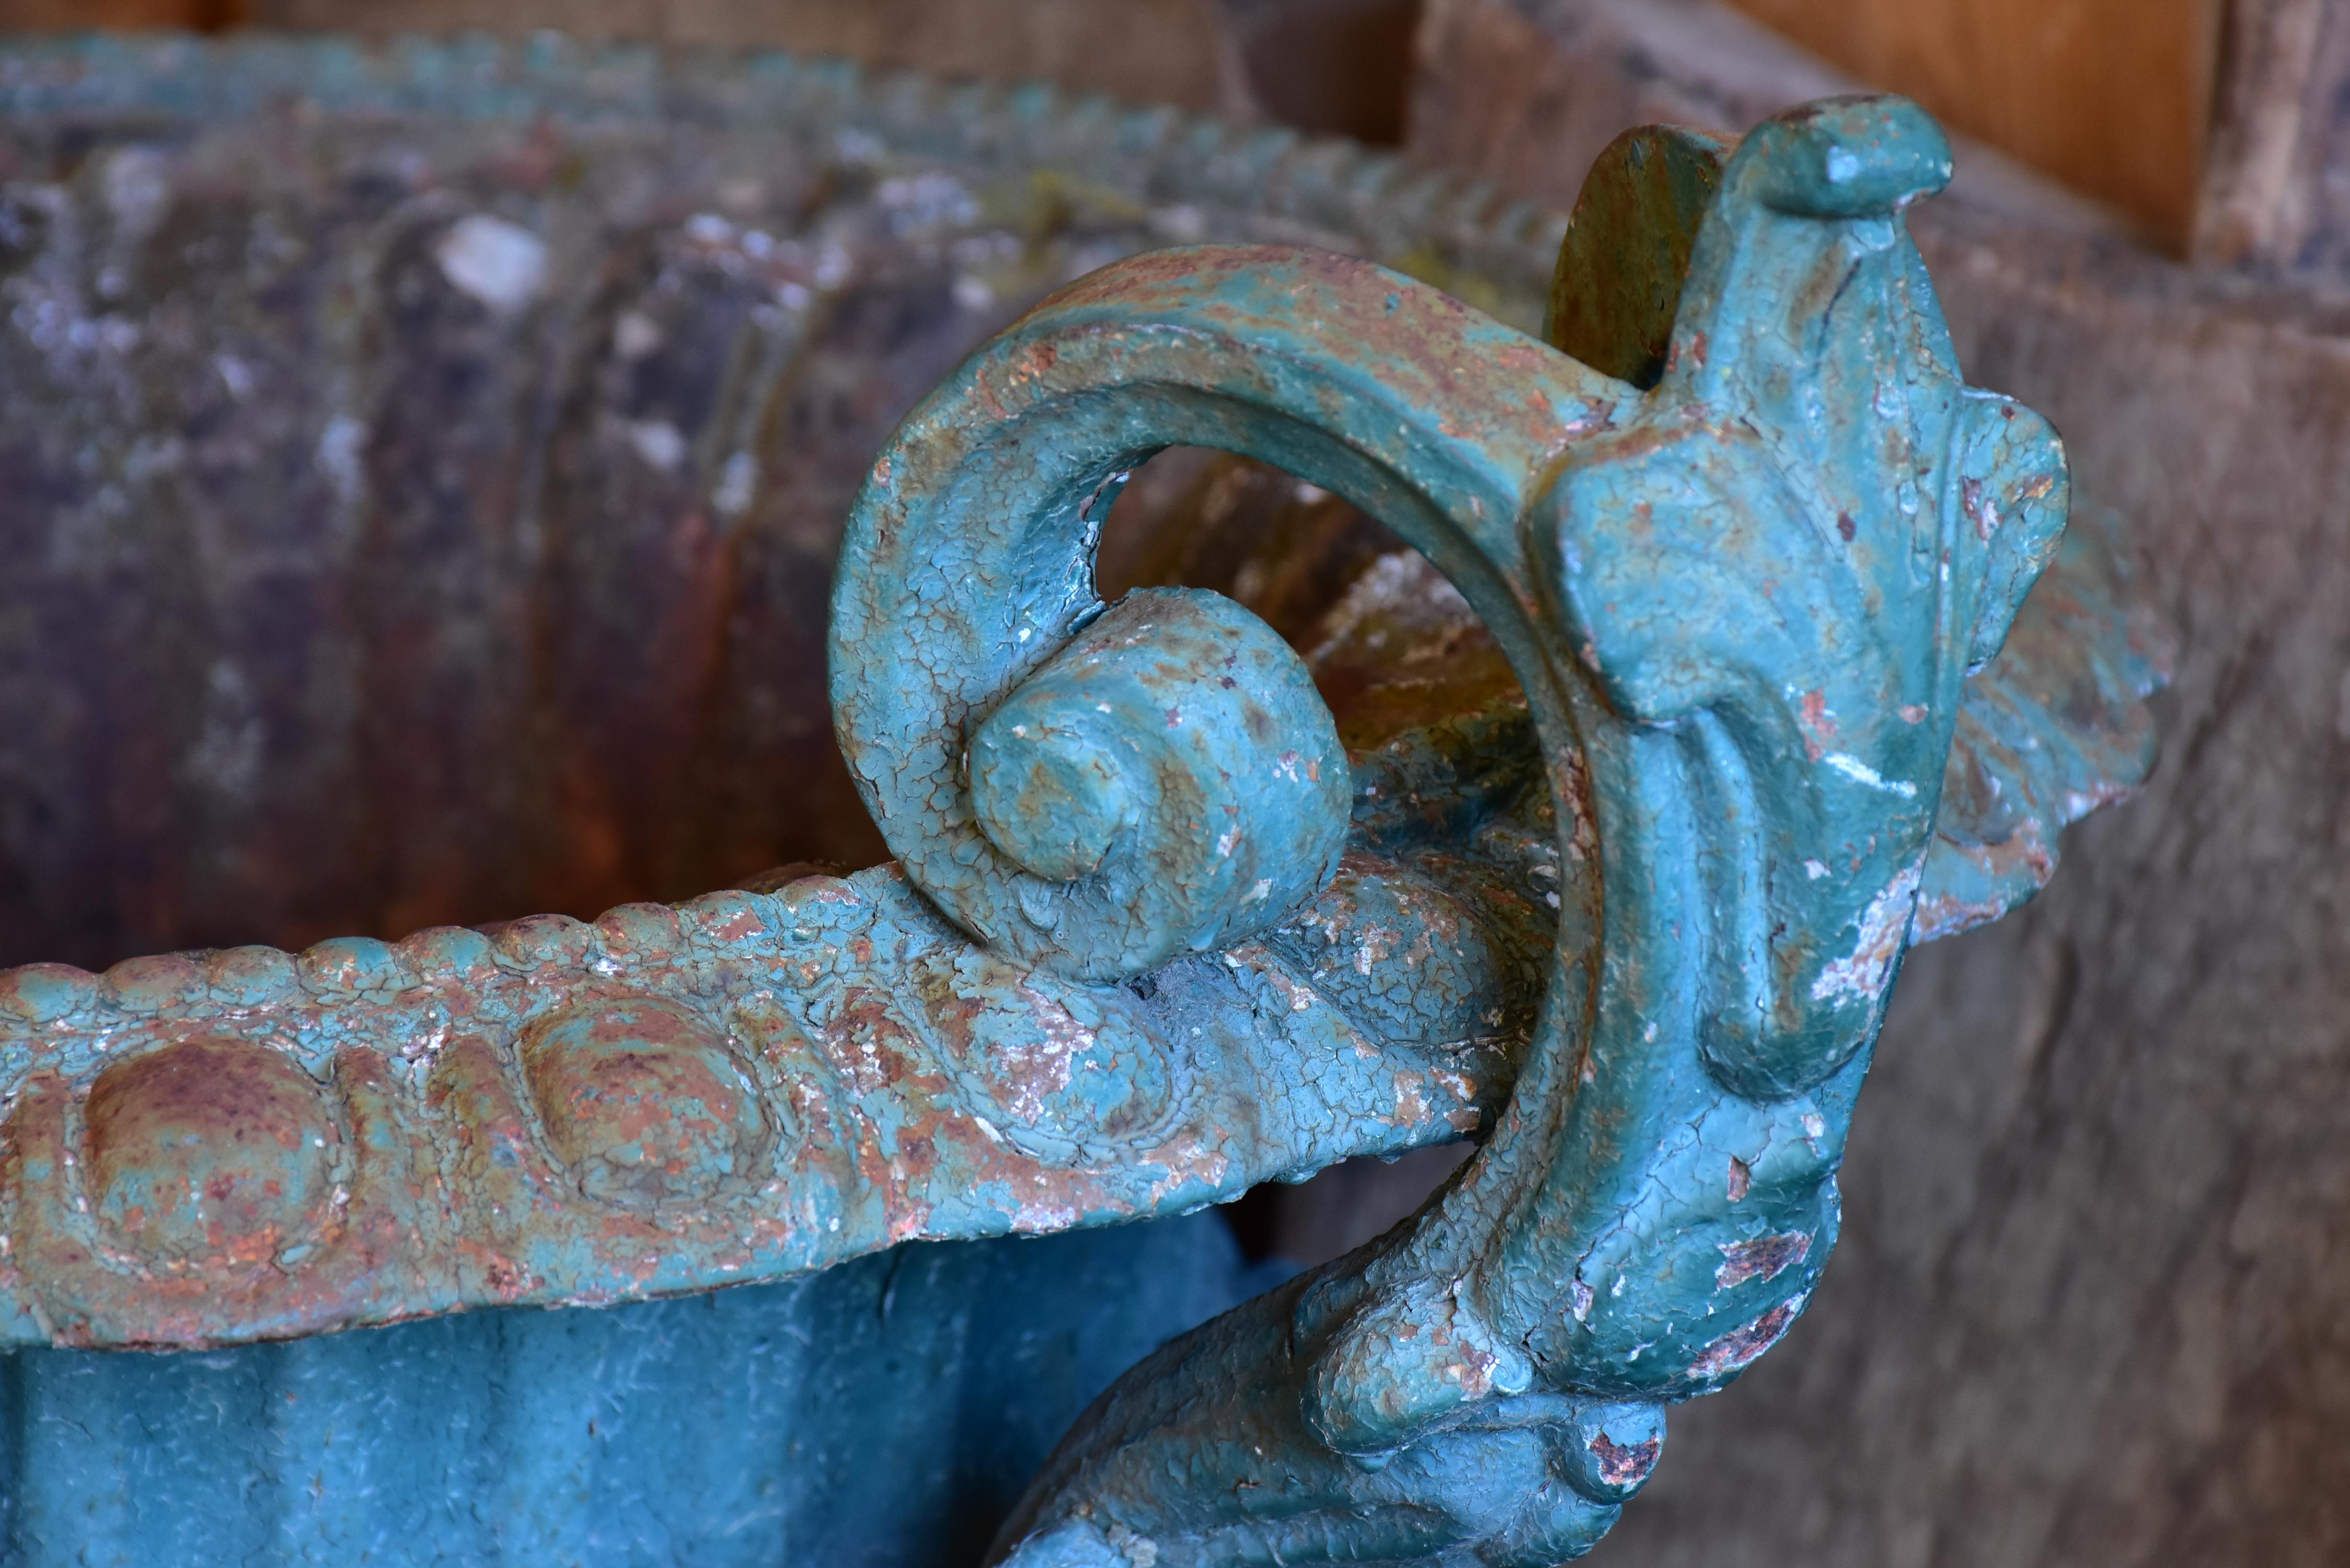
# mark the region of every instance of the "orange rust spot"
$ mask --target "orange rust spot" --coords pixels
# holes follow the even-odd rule
[[[1637,1444],[1616,1444],[1604,1430],[1594,1436],[1587,1446],[1596,1461],[1600,1480],[1610,1487],[1627,1488],[1639,1484],[1653,1469],[1661,1451],[1661,1441],[1654,1437]]]
[[[98,1077],[84,1109],[93,1190],[99,1215],[136,1249],[159,1263],[253,1263],[265,1262],[316,1227],[327,1212],[341,1133],[317,1085],[292,1062],[265,1047],[226,1038],[188,1040],[110,1067]]]
[[[1821,758],[1826,747],[1835,743],[1839,732],[1837,724],[1826,706],[1823,689],[1814,689],[1802,696],[1799,710],[1799,722],[1804,733],[1807,758],[1814,763]]]
[[[1716,1291],[1729,1289],[1752,1280],[1768,1281],[1807,1257],[1812,1238],[1806,1232],[1794,1231],[1719,1245],[1724,1260],[1716,1272]]]
[[[650,1201],[706,1197],[731,1179],[746,1177],[765,1137],[756,1095],[714,1029],[675,1004],[647,998],[567,1009],[535,1027],[522,1047],[525,1071],[550,1146],[588,1195],[610,1200]]]
[[[1740,1370],[1758,1358],[1783,1335],[1802,1309],[1805,1298],[1800,1296],[1772,1308],[1750,1323],[1709,1344],[1691,1363],[1691,1374],[1701,1378],[1711,1378]]]

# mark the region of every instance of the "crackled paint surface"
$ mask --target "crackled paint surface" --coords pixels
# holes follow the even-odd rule
[[[2141,698],[2158,674],[2107,541],[2084,532],[2037,595],[2068,510],[2062,448],[2029,410],[1963,386],[1901,210],[1949,177],[1939,131],[1898,99],[1797,109],[1733,142],[1653,134],[1601,161],[1562,262],[1549,345],[1374,263],[1296,246],[1191,247],[1112,264],[1053,294],[947,378],[873,460],[849,520],[833,606],[829,679],[843,752],[897,863],[756,891],[279,951],[250,947],[0,974],[0,1337],[16,1345],[207,1347],[513,1304],[598,1304],[807,1274],[905,1241],[1053,1231],[1181,1212],[1349,1158],[1472,1137],[1480,1151],[1408,1225],[1168,1345],[1121,1379],[1064,1440],[997,1546],[1022,1567],[1368,1561],[1546,1564],[1587,1550],[1660,1459],[1666,1403],[1721,1388],[1784,1334],[1817,1286],[1836,1232],[1835,1165],[1903,947],[1995,916],[2045,880],[2062,824],[2130,787],[2151,758]],[[1296,655],[1244,608],[1202,591],[1097,597],[1100,523],[1133,467],[1175,443],[1243,452],[1361,505],[1440,572],[1514,681],[1471,671],[1438,711],[1399,682],[1336,724],[1314,682],[1357,680],[1378,634]],[[451,227],[433,265],[493,315],[526,310],[551,277],[526,234]],[[1399,556],[1358,583],[1350,627],[1400,614],[1413,568]],[[685,461],[680,436],[629,434],[655,468]]]
[[[1557,922],[1540,1016],[1506,1110],[1478,1154],[1410,1224],[1175,1343],[1122,1381],[1065,1442],[998,1548],[1019,1565],[1434,1560],[1543,1565],[1588,1550],[1659,1458],[1665,1404],[1720,1388],[1782,1337],[1814,1291],[1836,1235],[1835,1169],[1866,1058],[1922,898],[1940,934],[1992,915],[2039,885],[2044,858],[2001,879],[1988,860],[2136,778],[2148,759],[2134,709],[2156,672],[2135,650],[2066,670],[2056,633],[1977,690],[2064,530],[2069,481],[2061,444],[2029,409],[1964,385],[1902,211],[1950,173],[1939,130],[1901,99],[1848,99],[1792,110],[1742,140],[1637,136],[1599,165],[1561,263],[1560,288],[1615,289],[1615,310],[1553,307],[1554,333],[1590,342],[1638,387],[1495,325],[1395,273],[1309,252],[1176,251],[1106,268],[1035,309],[932,395],[876,461],[851,524],[836,603],[835,711],[859,784],[908,875],[974,929],[1027,918],[1029,950],[1049,950],[1055,912],[1085,884],[1043,877],[992,840],[955,787],[956,742],[1093,620],[1091,498],[1162,445],[1216,445],[1269,462],[1362,505],[1449,577],[1515,671],[1545,784],[1544,809],[1395,812],[1365,784],[1356,829],[1431,847],[1513,817],[1555,834]],[[2044,781],[2004,825],[1989,807],[2040,730],[2063,732],[2085,684],[2107,701],[2069,757],[2090,788]],[[2113,643],[2121,614],[2095,587],[2040,624],[2099,625]],[[1660,366],[1644,360],[1658,278],[1682,274]],[[1937,829],[1943,785],[1955,760],[1988,779]],[[1140,877],[1166,850],[1137,835],[1107,847]],[[1295,832],[1295,806],[1267,803],[1243,831]],[[1318,981],[1310,918],[1284,940]],[[1406,745],[1427,762],[1448,753],[1425,730]],[[1364,906],[1341,881],[1319,908]]]
[[[903,1241],[1045,1231],[1197,1209],[1271,1178],[1474,1133],[1496,1109],[1511,1078],[1507,973],[1490,960],[1475,885],[1360,855],[1308,918],[1359,960],[1332,980],[1261,943],[1158,966],[1148,987],[1086,985],[990,952],[941,919],[891,867],[664,906],[622,906],[592,923],[541,915],[484,935],[443,928],[394,944],[343,940],[293,956],[261,948],[130,961],[99,976],[43,964],[0,975],[0,1050],[13,1094],[0,1186],[8,1204],[0,1329],[13,1344],[202,1345],[377,1324],[473,1305],[609,1302],[806,1272]],[[1350,1003],[1373,991],[1409,992],[1411,1009]]]

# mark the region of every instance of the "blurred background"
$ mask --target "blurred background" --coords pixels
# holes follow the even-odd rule
[[[1802,99],[1868,86],[1912,94],[1960,134],[1959,181],[1914,220],[1970,378],[2049,412],[2069,441],[2084,503],[2118,511],[2140,544],[2148,607],[2179,636],[2161,769],[2147,795],[2071,835],[2056,884],[2024,914],[1910,959],[1849,1150],[1845,1237],[1818,1303],[1735,1392],[1677,1411],[1666,1462],[1599,1560],[1646,1565],[2339,1564],[2350,1554],[2350,13],[2330,0],[0,0],[0,31],[183,29],[223,36],[562,32],[678,49],[774,47],[952,78],[1026,81],[1379,147],[1549,214],[1565,211],[1596,152],[1626,126],[1664,119],[1737,130]],[[202,866],[172,858],[214,820],[125,790],[123,777],[181,778],[192,801],[264,757],[310,800],[334,792],[286,771],[304,738],[269,728],[309,697],[235,683],[271,657],[150,647],[151,706],[116,704],[100,749],[79,715],[40,731],[0,659],[0,958],[102,962],[160,947],[331,934],[689,894],[778,861],[877,857],[819,724],[775,715],[821,704],[811,642],[821,588],[719,544],[729,524],[660,476],[719,460],[678,434],[745,416],[712,358],[757,336],[726,288],[775,261],[750,240],[847,197],[690,134],[654,161],[710,203],[614,263],[594,308],[632,370],[579,385],[617,410],[606,444],[554,442],[545,483],[677,524],[641,553],[571,565],[570,605],[653,604],[643,671],[578,660],[592,617],[528,629],[558,655],[504,708],[472,653],[436,671],[421,625],[446,626],[455,599],[367,597],[359,640],[391,649],[362,703],[380,732],[352,753],[380,794]],[[400,315],[460,271],[427,237],[383,252],[386,330],[451,348],[400,361],[380,423],[317,438],[322,516],[350,463],[376,487],[359,554],[432,549],[444,501],[400,493],[427,428],[479,431],[443,490],[507,504],[491,448],[533,441],[524,399],[497,391],[525,315]],[[835,519],[870,447],[972,333],[1051,279],[1041,270],[851,291],[768,422],[815,477],[776,518]],[[1409,1211],[1460,1156],[1440,1151],[1251,1197],[1232,1215],[1251,1248],[1310,1262],[1360,1242]],[[1155,462],[1120,506],[1282,543],[1358,537],[1340,502],[1191,455]],[[1117,212],[1039,186],[987,223],[1055,245],[1050,268],[1192,233],[1189,206]],[[7,213],[60,213],[80,145],[65,134],[3,145],[0,281],[36,250]],[[170,562],[40,621],[0,616],[0,636],[78,649],[120,602],[145,622],[178,591]],[[500,794],[418,738],[495,731],[527,709],[542,771]],[[529,193],[575,179],[560,133],[499,144],[493,182]],[[702,646],[710,605],[777,601],[775,639],[725,656]],[[122,223],[163,203],[152,166],[116,155],[88,196]],[[282,641],[307,625],[263,593],[229,618]],[[714,700],[723,659],[799,673]],[[206,360],[213,404],[268,363]],[[0,384],[0,435],[34,408],[37,393]],[[648,757],[699,746],[698,774],[658,776]],[[88,644],[94,663],[150,635],[143,625]],[[660,411],[706,381],[718,413]],[[876,196],[900,234],[921,191]],[[36,744],[82,770],[36,775]],[[23,483],[0,524],[31,527]]]
[[[1434,0],[0,0],[0,31],[55,29],[338,30],[378,36],[477,30],[510,36],[553,28],[581,37],[794,49],[950,76],[1046,79],[1124,99],[1267,119],[1309,130],[1392,145],[1406,136],[1415,34],[1429,3],[1451,20],[1465,8]],[[2193,243],[2229,23],[2278,10],[2286,32],[2310,29],[2315,0],[1732,0],[1737,10],[1868,83],[1913,95],[1947,122],[2129,215],[2165,248],[2182,253]]]

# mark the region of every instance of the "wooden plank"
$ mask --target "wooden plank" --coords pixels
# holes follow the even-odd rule
[[[2350,11],[2330,0],[2231,0],[2195,244],[2196,259],[2227,265],[2247,264],[2341,275],[2350,265],[2350,191],[2336,174],[2350,154]]]
[[[2132,215],[2168,248],[2183,253],[2194,232],[2220,35],[2220,0],[1731,0],[1739,8],[1868,82],[1911,96],[1949,123]]]

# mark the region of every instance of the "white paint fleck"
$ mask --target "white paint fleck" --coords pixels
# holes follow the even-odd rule
[[[366,431],[361,422],[347,414],[337,414],[328,421],[317,440],[315,462],[332,485],[339,500],[348,503],[356,500],[361,493],[364,479],[361,453]]]
[[[1859,935],[1850,956],[1826,963],[1811,988],[1812,1000],[1875,1003],[1903,943],[1919,881],[1920,865],[1912,863],[1878,892],[1856,922]]]
[[[1869,787],[1911,798],[1917,795],[1917,785],[1908,780],[1886,779],[1865,762],[1847,753],[1832,753],[1821,758],[1826,764],[1850,778]]]
[[[629,440],[638,455],[650,466],[664,472],[674,471],[686,455],[686,441],[674,423],[661,420],[634,421],[629,428]]]
[[[222,794],[234,799],[247,798],[260,776],[267,736],[257,699],[249,683],[233,662],[221,659],[209,670],[199,739],[186,758],[187,770]]]
[[[1420,1074],[1398,1070],[1393,1076],[1395,1111],[1390,1119],[1391,1125],[1415,1126],[1428,1118],[1428,1104],[1421,1091],[1424,1079]]]
[[[1828,867],[1817,859],[1806,859],[1803,863],[1808,879],[1817,880],[1828,875]]]
[[[118,239],[133,244],[145,238],[161,223],[169,204],[170,192],[167,163],[163,154],[151,147],[125,147],[108,159],[101,179],[104,201],[114,221]]]
[[[1186,203],[1154,210],[1150,219],[1152,225],[1163,237],[1177,244],[1195,244],[1205,238],[1208,233],[1207,216],[1197,207]]]
[[[640,358],[659,349],[665,342],[666,333],[653,319],[639,311],[630,310],[623,313],[615,322],[614,347],[620,357],[629,359]]]
[[[713,508],[727,517],[737,517],[747,512],[755,497],[759,469],[756,459],[748,451],[738,451],[730,457],[723,467],[719,482],[712,493],[712,501]]]
[[[452,286],[499,314],[511,314],[528,305],[538,296],[546,281],[546,248],[543,241],[520,225],[491,214],[475,213],[455,222],[442,237],[433,254],[444,275]]]

